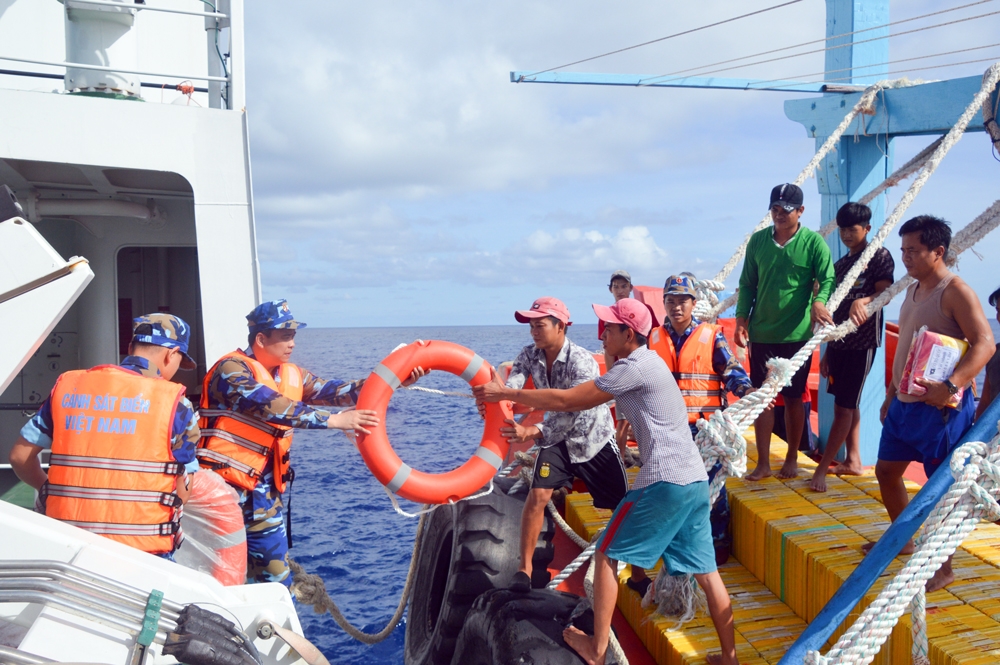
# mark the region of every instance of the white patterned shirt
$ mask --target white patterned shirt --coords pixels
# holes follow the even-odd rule
[[[631,489],[639,489],[659,481],[682,485],[708,480],[704,463],[691,435],[685,403],[673,376],[657,353],[645,347],[639,347],[627,357],[616,362],[608,372],[596,380],[596,387],[615,396],[617,409],[621,411],[631,425],[638,445],[642,466]]]
[[[506,383],[508,388],[521,389],[530,375],[536,389],[568,389],[580,384],[597,379],[600,374],[599,366],[590,351],[566,339],[563,346],[552,365],[551,374],[547,371],[545,352],[532,345],[524,347],[513,363],[510,375]],[[614,437],[615,428],[608,405],[600,405],[594,408],[576,412],[547,412],[543,421],[537,425],[543,436],[536,443],[543,448],[565,442],[571,462],[578,463],[589,461]]]

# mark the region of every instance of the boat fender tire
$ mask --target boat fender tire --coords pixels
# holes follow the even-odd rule
[[[520,523],[525,493],[509,497],[501,487],[510,487],[512,481],[497,478],[492,494],[439,507],[429,515],[425,524],[416,569],[416,577],[410,599],[404,650],[406,665],[437,665],[450,663],[456,640],[470,608],[478,596],[489,590],[507,587],[518,568]],[[539,540],[547,545],[543,550],[550,546],[553,529],[550,523]]]
[[[577,617],[572,616],[582,599],[572,594],[544,589],[533,590],[528,594],[499,589],[483,593],[472,606],[456,645],[451,665],[578,665],[584,661],[562,640],[563,628],[571,623],[578,628],[593,634],[593,612],[588,610]]]
[[[444,473],[427,473],[411,468],[393,450],[386,431],[386,412],[392,395],[417,367],[448,372],[465,379],[473,387],[489,383],[493,370],[489,363],[466,347],[446,341],[417,341],[394,351],[379,364],[364,383],[356,404],[357,410],[370,409],[376,411],[380,424],[370,427],[370,434],[357,434],[358,449],[366,465],[378,481],[393,493],[417,503],[434,504],[453,503],[471,495],[486,484],[497,471],[508,453],[509,443],[500,433],[505,420],[513,417],[509,402],[485,404],[485,420],[482,438],[472,457],[459,467]]]

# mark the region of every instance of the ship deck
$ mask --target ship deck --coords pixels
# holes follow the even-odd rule
[[[807,487],[816,462],[799,454],[800,477],[783,481],[773,478],[753,483],[734,478],[727,479],[733,539],[732,557],[719,569],[732,598],[738,654],[744,665],[775,664],[862,560],[861,545],[878,540],[889,524],[873,471],[858,477],[828,476],[828,492],[817,493]],[[954,555],[955,583],[926,597],[930,661],[933,665],[982,664],[1000,662],[1000,525],[981,523]],[[626,567],[620,578],[618,609],[654,660],[662,665],[699,665],[720,646],[710,619],[703,613],[675,631],[676,622],[641,608],[639,596],[624,584],[631,571]],[[589,540],[605,525],[612,512],[593,508],[589,493],[575,493],[566,497],[566,520],[579,535]],[[875,660],[876,664],[911,664],[911,638],[909,617],[905,614]],[[905,557],[898,557],[824,647],[828,649],[903,565]],[[787,447],[776,439],[771,446],[772,468],[780,468]],[[748,457],[755,461],[756,453],[752,433],[748,434]],[[568,582],[570,587],[578,585],[583,573],[579,570]],[[919,489],[918,483],[906,481],[912,497]]]

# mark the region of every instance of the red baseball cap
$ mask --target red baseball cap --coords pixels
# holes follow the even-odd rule
[[[570,312],[564,303],[556,298],[547,296],[539,298],[533,302],[529,310],[521,310],[515,311],[515,319],[521,323],[529,323],[531,319],[541,318],[550,316],[554,317],[562,322],[567,326],[571,325],[570,318]]]
[[[626,298],[620,300],[610,307],[593,303],[594,311],[600,321],[607,323],[613,323],[624,324],[636,332],[647,337],[654,326],[657,322],[652,310],[649,306],[633,298]]]

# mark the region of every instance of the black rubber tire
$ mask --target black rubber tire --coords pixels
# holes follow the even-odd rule
[[[562,640],[562,632],[581,599],[571,594],[548,590],[533,590],[528,594],[522,594],[503,589],[483,593],[472,606],[457,642],[451,665],[578,665],[584,661]],[[589,610],[572,623],[581,629],[592,634],[594,617]]]
[[[509,497],[505,491],[512,483],[504,479],[498,479],[491,494],[436,509],[425,524],[407,621],[404,655],[406,665],[440,665],[450,663],[456,641],[470,607],[479,595],[492,589],[506,588],[518,568],[520,520],[525,493]],[[551,560],[552,524],[547,525],[540,540],[546,544],[538,558],[543,570]]]

